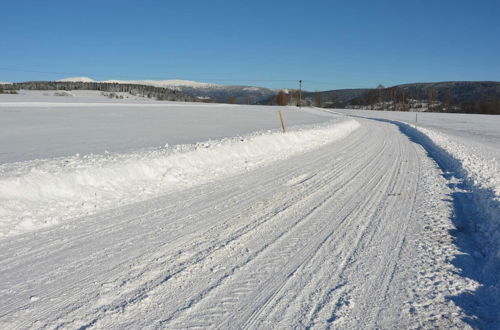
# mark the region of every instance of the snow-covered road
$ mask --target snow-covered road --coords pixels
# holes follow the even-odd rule
[[[4,329],[16,328],[232,328],[250,328],[327,327],[359,329],[425,327],[466,327],[464,312],[450,298],[475,290],[476,283],[458,275],[450,261],[458,252],[450,233],[452,202],[449,198],[450,190],[436,165],[421,146],[413,142],[394,124],[359,118],[360,127],[345,138],[309,152],[278,161],[252,171],[171,193],[158,198],[129,205],[33,232],[0,239],[0,327]]]

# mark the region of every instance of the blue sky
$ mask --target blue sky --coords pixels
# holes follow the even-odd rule
[[[382,1],[128,1],[75,1],[16,1],[3,1],[0,11],[0,29],[2,36],[0,47],[0,81],[53,80],[76,75],[85,75],[97,79],[185,79],[228,84],[241,84],[274,87],[295,87],[297,79],[303,79],[305,90],[320,90],[356,87],[374,87],[380,83],[387,86],[409,82],[460,80],[500,80],[500,1],[450,1],[446,0]]]

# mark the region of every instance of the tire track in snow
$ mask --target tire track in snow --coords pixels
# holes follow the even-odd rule
[[[399,157],[394,160],[391,168],[387,170],[391,177],[385,176],[384,185],[371,190],[377,192],[369,203],[365,203],[357,217],[353,219],[356,226],[352,228],[352,221],[348,225],[339,227],[337,232],[331,236],[316,254],[314,258],[301,267],[294,278],[265,310],[260,313],[265,316],[259,321],[257,316],[252,317],[260,322],[251,323],[250,328],[256,328],[263,327],[266,322],[271,325],[273,319],[276,323],[281,319],[294,319],[295,326],[306,327],[325,327],[334,320],[334,316],[341,308],[347,308],[351,303],[350,293],[353,289],[349,286],[344,272],[346,268],[352,265],[356,255],[360,254],[366,247],[372,244],[373,233],[380,225],[380,204],[385,201],[394,184],[400,170],[400,162]]]
[[[234,310],[238,311],[237,319],[242,320],[246,318],[240,314],[242,311],[228,302],[240,302],[235,296],[242,296],[244,292],[260,293],[273,291],[268,288],[256,287],[251,286],[267,281],[265,280],[270,274],[265,269],[281,268],[275,264],[281,264],[289,260],[294,251],[298,251],[302,249],[309,249],[311,254],[315,252],[316,245],[311,246],[303,245],[304,242],[308,242],[308,237],[320,232],[328,226],[325,223],[327,219],[321,213],[332,199],[337,195],[335,191],[318,201],[311,197],[312,203],[310,203],[311,210],[307,213],[303,215],[296,227],[289,231],[279,238],[281,245],[276,246],[276,240],[272,245],[266,246],[266,250],[277,251],[263,253],[255,258],[244,267],[251,269],[247,273],[242,269],[238,269],[238,274],[244,274],[243,278],[240,282],[236,282],[233,289],[227,289],[222,283],[219,290],[223,291],[222,297],[210,299],[203,305],[199,308],[204,314],[212,303],[218,299],[225,299],[224,294],[228,291],[233,293],[233,297],[229,297],[226,304],[223,300],[224,313],[219,309],[209,314],[208,317],[214,314],[225,316],[230,311]],[[353,184],[359,188],[367,182],[359,182],[353,179],[358,177],[360,173],[371,169],[383,153],[383,151],[375,154],[368,163],[360,163],[363,165],[353,173],[349,173],[349,177],[345,182],[346,186],[342,185],[344,190],[350,188],[349,184]],[[177,324],[185,324],[190,320],[195,320],[196,323],[200,324],[200,315],[192,315],[189,311],[185,317],[180,319]],[[289,275],[293,273],[296,263],[288,264],[287,272],[276,274],[276,276]],[[348,218],[349,212],[353,212],[356,207],[354,202],[345,212],[348,213],[343,217],[342,221]],[[249,309],[248,302],[257,299],[245,297],[244,304],[246,309]],[[230,325],[235,327],[234,318],[229,317],[227,322],[232,322],[223,324]],[[260,272],[256,273],[251,271],[253,264],[257,264]],[[357,196],[357,200],[361,201],[366,195]],[[378,176],[373,176],[369,181],[373,183]],[[337,201],[341,206],[346,202],[341,199]],[[202,327],[210,326],[210,324],[201,323]],[[255,284],[255,279],[260,277],[260,281]],[[217,320],[211,320],[213,324],[218,324]],[[385,150],[385,143],[380,150],[381,151]],[[343,198],[349,199],[351,195],[347,195]],[[328,189],[335,187],[333,183]],[[318,245],[325,239],[320,239]],[[320,217],[313,217],[319,213]],[[237,277],[236,273],[232,278]]]
[[[101,275],[102,278],[109,277],[113,277],[112,274],[114,270],[120,271],[125,263],[127,262],[118,264],[112,269],[103,269],[100,274],[90,274],[89,276],[82,279],[81,274],[75,273],[73,278],[67,278],[67,285],[61,285],[54,291],[46,293],[50,296],[61,296],[64,291],[68,289],[71,285],[76,286],[84,285],[86,283],[91,286],[95,279],[96,275]],[[271,176],[267,177],[263,177],[267,179],[263,183],[266,185],[262,189],[260,185],[251,186],[249,191],[246,190],[235,196],[233,198],[239,202],[243,201],[241,206],[250,205],[267,191],[273,191],[270,187],[275,184],[276,176]],[[113,224],[107,227],[101,228],[104,236],[106,236],[112,233],[112,229],[120,228],[124,224],[130,225],[129,221],[137,222],[137,220],[142,221],[143,218],[159,217],[163,216],[165,212],[161,209],[156,213],[147,213],[138,217],[134,214],[129,218],[127,217],[125,221],[121,221],[117,224]],[[58,308],[71,304],[67,301],[63,300],[53,308],[45,310],[41,315],[57,315]],[[92,260],[99,256],[99,252],[98,255],[89,255],[88,260],[77,260],[78,264],[73,264],[66,268],[77,268],[83,265],[91,265]],[[90,231],[84,235],[78,236],[77,234],[75,241],[84,241],[91,236],[96,241],[102,239],[96,233],[96,231]],[[198,219],[202,218],[206,218],[206,214],[189,214],[184,218],[180,218],[175,221],[185,224],[186,218]],[[209,209],[216,217],[211,218],[215,223],[221,220],[220,217],[224,215],[219,212],[221,210]],[[141,258],[152,251],[147,251],[142,255],[134,253],[127,259],[130,260]],[[221,200],[215,202],[215,204],[220,203],[223,199],[227,199],[227,195],[222,194]],[[60,247],[61,251],[68,247],[63,241]],[[35,258],[42,257],[44,252],[48,252],[44,248],[39,256],[38,254]],[[227,219],[228,222],[231,217],[231,212],[235,212],[230,210],[229,211]],[[91,300],[96,297],[87,297],[83,300]],[[60,273],[60,270],[55,270],[53,275]],[[158,246],[156,248],[164,248],[166,244]],[[109,216],[111,212],[107,212],[103,217]],[[121,246],[126,245],[126,242],[120,242]],[[319,188],[310,186],[310,189],[317,189]],[[14,301],[10,306],[17,305]],[[187,234],[184,232],[179,237]],[[167,253],[163,249],[162,254]],[[25,306],[30,305],[29,301]],[[289,176],[286,180],[290,180]],[[57,254],[58,250],[53,254]],[[70,257],[73,253],[69,253]],[[9,309],[7,305],[5,309]],[[72,298],[78,301],[79,299]],[[343,168],[339,168],[340,171]],[[52,251],[49,248],[48,251]],[[95,235],[99,237],[94,237]]]
[[[324,175],[317,175],[318,178],[321,178],[321,180],[317,185],[312,183],[308,186],[313,188],[314,193],[320,195],[324,194],[324,188],[325,183],[334,178],[338,176],[338,173],[345,169],[337,165],[337,170],[333,172],[329,170],[324,173]],[[184,300],[187,300],[186,305],[189,306],[193,303],[191,298],[192,294],[188,294]],[[301,191],[300,197],[307,196],[311,194],[311,192],[305,191]],[[183,273],[178,276],[184,279],[189,278],[189,274],[187,275]],[[191,285],[199,285],[199,279],[193,278],[194,283]],[[226,272],[220,277],[224,278],[228,276]],[[211,284],[206,284],[205,287],[211,288]],[[199,291],[203,292],[203,288],[194,291]],[[274,215],[279,214],[275,209]],[[176,297],[176,301],[178,301],[180,297]],[[356,153],[352,153],[351,155],[356,155]],[[267,244],[265,241],[261,244]],[[350,162],[346,162],[347,165]],[[353,178],[352,176],[349,180]],[[172,282],[172,279],[169,281]],[[180,309],[183,310],[183,308]]]
[[[416,157],[404,163],[406,169],[404,173],[414,173],[417,175],[403,175],[395,182],[393,192],[401,192],[398,198],[387,198],[381,217],[387,219],[399,219],[398,226],[394,226],[397,230],[392,233],[392,239],[388,240],[389,244],[385,250],[385,257],[379,267],[379,273],[377,281],[372,283],[367,290],[363,290],[363,294],[373,297],[368,306],[366,300],[359,299],[358,306],[365,306],[358,309],[358,311],[364,310],[363,316],[359,312],[349,316],[362,322],[356,322],[356,326],[368,328],[376,328],[381,326],[377,322],[382,310],[389,305],[388,291],[395,274],[398,261],[400,260],[410,219],[414,213],[414,209],[418,188],[418,181],[421,172],[420,165]],[[415,145],[411,143],[409,148],[405,137],[399,136],[400,152],[408,148],[412,155],[416,155]],[[401,142],[404,138],[407,147],[404,149]],[[379,238],[383,235],[379,234]]]

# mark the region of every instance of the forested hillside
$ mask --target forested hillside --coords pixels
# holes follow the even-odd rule
[[[399,85],[387,88],[381,86],[375,89],[367,90],[361,95],[350,100],[344,104],[345,107],[381,110],[414,111],[451,112],[476,113],[487,114],[500,114],[500,82],[439,82],[437,83],[419,83]]]

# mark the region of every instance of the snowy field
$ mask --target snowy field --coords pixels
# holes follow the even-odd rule
[[[66,220],[150,198],[178,189],[215,180],[220,177],[238,173],[308,150],[313,149],[346,135],[357,127],[355,121],[335,120],[318,111],[258,106],[235,106],[190,103],[156,102],[134,97],[134,104],[129,100],[110,100],[97,92],[75,91],[64,97],[50,95],[58,92],[27,91],[17,95],[6,95],[7,102],[0,102],[2,153],[4,163],[0,165],[0,238],[56,224]],[[278,110],[283,111],[291,132],[285,135],[278,133],[279,122]],[[68,98],[73,102],[61,102]]]
[[[419,113],[416,126],[415,114],[371,111],[303,109],[280,107],[157,102],[138,98],[111,100],[92,92],[74,92],[73,96],[55,96],[50,92],[29,92],[19,95],[0,95],[0,325],[1,329],[34,328],[328,328],[357,329],[390,328],[500,328],[500,249],[498,157],[500,150],[500,117]],[[277,110],[283,110],[290,132],[280,134]]]
[[[287,108],[218,104],[192,103],[178,103],[163,101],[155,101],[131,96],[123,92],[125,99],[109,99],[94,91],[72,91],[73,96],[54,96],[55,91],[22,91],[17,95],[0,94],[0,163],[14,162],[42,158],[47,158],[80,154],[133,151],[142,148],[181,144],[189,144],[207,140],[248,134],[256,131],[277,130],[280,126],[277,110],[282,110],[285,116],[286,124],[291,126],[326,122],[326,117],[316,112],[300,111],[294,107]]]

